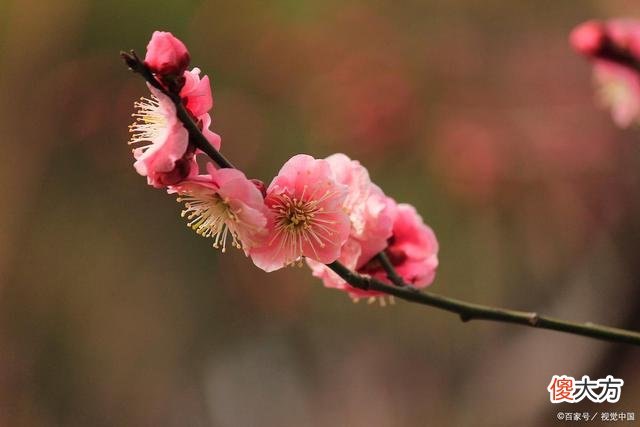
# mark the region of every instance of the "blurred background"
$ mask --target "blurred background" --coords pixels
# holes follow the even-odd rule
[[[573,26],[589,18],[640,17],[638,2],[605,0],[550,2],[457,1],[245,1],[241,2],[85,0],[0,0],[0,131],[2,194],[0,217],[0,426],[542,426],[554,424],[557,411],[634,411],[640,420],[639,349],[556,333],[478,321],[464,324],[451,314],[400,302],[392,307],[352,303],[344,293],[326,289],[302,267],[265,274],[237,251],[223,255],[186,228],[174,198],[151,188],[133,170],[127,131],[134,100],[148,93],[141,79],[127,71],[118,57],[119,50],[133,48],[142,54],[153,29],[170,30],[189,46],[193,63],[213,78],[214,128],[223,137],[223,152],[252,177],[269,181],[288,157],[303,152],[322,157],[338,151],[360,160],[387,194],[415,205],[439,237],[441,267],[431,291],[476,302],[537,311],[570,319],[640,329],[640,129],[620,130],[594,101],[589,64],[570,50],[566,39]],[[611,374],[626,381],[618,404],[551,405],[546,388],[553,374],[597,378]]]

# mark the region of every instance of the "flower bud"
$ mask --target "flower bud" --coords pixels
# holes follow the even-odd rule
[[[190,61],[190,56],[186,46],[169,32],[159,31],[155,31],[148,45],[144,63],[154,72],[161,75],[181,76],[188,66]]]
[[[573,30],[570,35],[570,42],[574,49],[581,54],[591,56],[596,55],[603,45],[606,35],[604,26],[601,22],[595,21],[589,21],[580,25]]]

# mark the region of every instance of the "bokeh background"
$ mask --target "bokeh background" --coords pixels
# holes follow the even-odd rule
[[[324,289],[303,267],[264,274],[238,252],[222,255],[185,227],[174,199],[150,187],[133,171],[127,132],[134,99],[147,94],[143,82],[125,69],[118,56],[119,49],[136,48],[141,54],[154,29],[171,30],[189,45],[193,62],[212,77],[215,104],[213,128],[223,136],[223,152],[253,177],[268,181],[289,156],[302,152],[321,157],[340,151],[360,160],[389,195],[417,206],[439,237],[441,267],[432,291],[477,302],[533,310],[566,318],[640,329],[640,129],[619,130],[594,101],[589,65],[569,49],[566,36],[574,25],[592,17],[640,16],[638,2],[605,0],[549,2],[529,1],[245,1],[241,2],[84,0],[0,0],[0,148],[2,193],[0,215],[0,426],[542,426],[555,424],[556,411],[634,411],[640,420],[640,351],[629,346],[507,325],[478,322],[464,324],[451,314],[400,302],[392,307],[352,303],[342,292]],[[623,377],[625,384],[619,404],[551,405],[546,388],[553,374]]]

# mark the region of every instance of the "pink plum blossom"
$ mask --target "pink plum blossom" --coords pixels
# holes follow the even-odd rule
[[[193,153],[188,153],[188,133],[176,115],[175,106],[171,100],[160,91],[148,84],[152,94],[152,99],[143,98],[134,104],[138,110],[133,115],[135,121],[129,128],[132,134],[129,144],[141,144],[132,150],[135,160],[134,167],[139,174],[147,177],[149,184],[155,187],[164,187],[168,184],[173,184],[192,174],[194,170]]]
[[[219,135],[209,129],[212,120],[209,112],[213,106],[213,100],[211,91],[210,80],[208,76],[200,77],[201,70],[197,67],[190,70],[186,69],[190,61],[189,54],[184,44],[170,33],[166,32],[155,31],[148,46],[145,61],[146,65],[154,72],[159,75],[159,80],[164,84],[168,84],[163,77],[167,75],[176,77],[181,76],[182,80],[178,86],[180,89],[179,94],[186,108],[210,144],[219,150],[221,143],[221,139]]]
[[[438,252],[439,246],[435,235],[431,228],[424,223],[422,218],[413,206],[402,203],[397,205],[397,213],[393,227],[393,235],[385,252],[399,275],[403,278],[405,282],[417,288],[421,288],[429,285],[433,282],[438,264]],[[369,273],[381,280],[386,280],[386,274],[382,268],[374,263],[361,267],[360,271]]]
[[[180,91],[180,95],[188,111],[195,117],[199,117],[209,112],[213,106],[213,101],[210,83],[208,75],[200,78],[201,69],[194,68],[190,71],[185,71],[183,75],[185,80],[183,85]]]
[[[200,128],[202,133],[211,145],[213,145],[219,151],[221,144],[221,137],[216,133],[210,130],[211,118],[209,113],[202,115],[198,121],[198,124]]]
[[[396,204],[392,199],[385,196],[380,192],[374,191],[365,203],[369,206],[367,210],[367,219],[365,228],[367,232],[363,234],[361,238],[356,238],[352,234],[342,248],[338,261],[353,271],[357,271],[372,260],[377,254],[385,249],[392,234],[392,228],[396,215]],[[325,265],[307,259],[307,263],[312,270],[313,275],[321,279],[326,287],[347,291],[354,301],[364,297],[372,297],[383,296],[380,292],[360,290],[351,286]],[[380,239],[385,236],[383,240]]]
[[[573,30],[570,36],[571,45],[580,53],[594,61],[594,79],[601,103],[611,111],[614,122],[621,127],[627,127],[640,121],[640,70],[638,66],[640,62],[640,21],[625,19],[615,19],[604,22],[596,21],[589,21],[580,25]]]
[[[221,140],[220,136],[209,129],[211,122],[211,117],[209,112],[213,106],[213,101],[209,77],[207,75],[200,79],[200,74],[201,70],[198,68],[194,68],[190,71],[185,71],[184,76],[185,82],[180,92],[180,96],[187,110],[193,117],[199,126],[203,134],[212,146],[219,150],[221,144]]]
[[[385,249],[387,245],[387,240],[391,237],[393,223],[395,216],[395,203],[386,197],[380,188],[371,182],[368,172],[359,162],[349,159],[345,154],[335,154],[326,158],[329,163],[337,182],[348,187],[348,193],[344,203],[345,212],[349,215],[351,226],[349,238],[343,247],[338,260],[351,269],[355,270],[368,261],[379,252]],[[349,286],[338,276],[322,263],[307,259],[307,263],[311,268],[315,276],[322,279],[327,287],[344,289]]]
[[[325,265],[319,262],[307,259],[307,265],[311,268],[313,276],[321,279],[325,287],[347,291],[354,300],[365,296],[377,296],[382,294],[375,292],[371,292],[370,294],[365,291],[352,287],[338,275]],[[362,244],[353,238],[349,238],[342,247],[340,255],[337,260],[351,271],[357,271],[358,264],[364,264],[370,260],[370,258],[363,260],[361,256],[362,252]]]
[[[351,160],[348,156],[338,153],[325,158],[329,164],[337,182],[348,187],[348,192],[344,204],[344,209],[348,213],[352,227],[352,234],[360,235],[364,232],[364,228],[366,217],[366,201],[370,193],[372,184],[367,170],[358,162]]]
[[[286,162],[268,187],[265,202],[269,212],[267,225],[268,235],[263,245],[252,249],[250,253],[254,263],[260,268],[268,272],[299,262],[305,257],[323,263],[331,263],[338,258],[342,246],[348,238],[350,231],[350,223],[349,218],[343,207],[347,192],[347,187],[336,182],[329,163],[324,160],[301,154],[293,157]]]
[[[197,234],[214,239],[213,246],[225,252],[228,237],[232,239],[232,246],[243,249],[247,255],[250,249],[261,242],[266,234],[266,209],[263,196],[257,186],[239,170],[227,168],[223,169],[215,169],[210,162],[207,166],[207,174],[195,176],[169,188],[169,193],[179,193],[178,201],[186,203],[181,215],[189,220],[188,224]]]
[[[185,44],[178,39],[169,32],[159,31],[155,31],[152,35],[150,42],[148,43],[147,50],[144,62],[153,72],[162,75],[172,75],[179,76],[185,71],[189,64],[190,60],[190,56]]]
[[[425,287],[433,282],[438,262],[437,254],[438,250],[438,244],[435,235],[429,226],[424,224],[423,220],[413,207],[407,204],[397,204],[391,199],[386,197],[386,202],[393,207],[394,214],[393,232],[384,251],[399,275],[408,284],[417,288]],[[387,283],[391,284],[384,269],[374,255],[363,255],[366,250],[366,242],[360,242],[351,238],[344,246],[339,260],[348,268],[361,274],[370,276]],[[314,276],[321,278],[325,286],[346,291],[355,302],[362,298],[373,298],[382,297],[386,294],[375,291],[369,291],[353,288],[332,271],[325,267],[317,265],[312,265]],[[385,301],[381,299],[381,304]]]
[[[380,188],[371,182],[367,169],[361,165],[358,161],[352,160],[344,154],[338,153],[325,158],[330,165],[337,182],[348,187],[348,193],[344,203],[344,208],[348,215],[351,223],[350,237],[367,242],[366,247],[372,256],[386,247],[386,241],[390,236],[395,213],[393,207],[386,201],[386,197]]]
[[[153,86],[148,85],[152,95],[151,99],[143,98],[134,104],[138,111],[133,115],[137,120],[129,127],[132,134],[130,144],[144,143],[133,150],[136,161],[134,166],[138,173],[147,177],[149,185],[160,188],[176,184],[198,173],[198,166],[194,159],[195,148],[189,145],[188,133],[181,121],[177,118],[175,106],[170,98]],[[211,122],[211,117],[208,112],[213,104],[208,76],[200,80],[200,70],[196,68],[191,71],[184,71],[185,83],[180,94],[188,110],[211,145],[219,150],[221,143],[221,137],[209,129]]]

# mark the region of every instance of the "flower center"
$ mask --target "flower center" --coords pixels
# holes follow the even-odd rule
[[[237,213],[230,207],[228,199],[224,199],[218,194],[213,192],[199,194],[193,193],[181,195],[177,200],[180,202],[185,202],[185,208],[181,214],[182,218],[186,216],[189,221],[187,225],[193,229],[196,233],[204,237],[210,237],[214,239],[213,248],[221,248],[223,253],[226,251],[226,241],[230,234],[232,241],[232,246],[238,248],[242,247],[239,240],[236,226],[239,219]]]
[[[292,230],[303,229],[308,229],[312,224],[314,217],[319,213],[323,211],[322,207],[319,207],[317,201],[304,201],[293,198],[286,194],[282,194],[279,198],[279,202],[275,208],[278,215],[278,226]]]
[[[322,203],[335,194],[329,190],[321,197],[312,199],[313,193],[309,196],[311,200],[305,200],[306,187],[300,199],[285,193],[276,196],[272,209],[275,213],[275,232],[270,244],[279,239],[278,253],[285,252],[288,258],[284,263],[293,264],[301,260],[303,246],[309,247],[317,258],[317,248],[323,248],[328,244],[333,244],[333,236],[334,232],[331,228],[335,222],[330,215],[335,212],[327,212]]]
[[[136,120],[129,126],[129,130],[132,134],[129,144],[133,144],[141,142],[147,143],[140,147],[144,152],[153,142],[167,127],[167,119],[162,113],[159,102],[153,95],[151,99],[142,97],[140,100],[135,102],[134,107],[138,110],[132,116]]]

